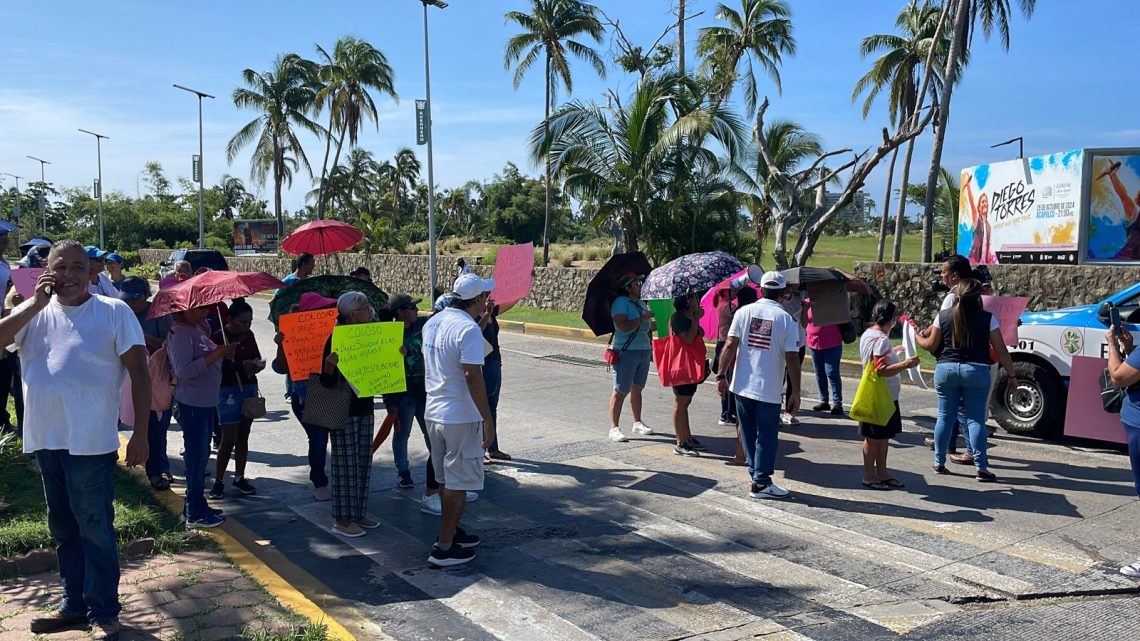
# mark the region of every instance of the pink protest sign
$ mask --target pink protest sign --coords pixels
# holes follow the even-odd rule
[[[44,273],[45,269],[41,268],[19,268],[11,271],[11,280],[14,287],[19,294],[26,299],[33,298],[36,285],[40,276]]]
[[[516,303],[526,297],[531,291],[534,267],[534,247],[532,242],[520,245],[504,246],[499,249],[493,274],[495,282],[495,288],[492,294],[492,298],[497,304],[506,305]]]
[[[1016,346],[1018,342],[1018,323],[1021,315],[1025,310],[1030,299],[1026,297],[1011,297],[983,296],[982,300],[984,309],[995,316],[999,324],[1005,344],[1009,346]]]
[[[1107,360],[1091,357],[1073,356],[1063,435],[1125,444],[1126,438],[1119,414],[1111,414],[1104,411],[1100,395],[1100,375],[1107,366]]]

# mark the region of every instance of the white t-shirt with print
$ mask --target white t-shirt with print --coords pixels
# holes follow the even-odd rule
[[[463,365],[483,365],[485,340],[477,323],[466,311],[453,308],[448,308],[434,315],[424,326],[422,334],[427,399],[424,420],[442,424],[459,424],[482,422],[482,417],[468,389]]]
[[[861,337],[859,345],[862,365],[865,367],[872,357],[876,358],[886,356],[883,365],[888,366],[893,365],[899,362],[898,354],[893,350],[888,336],[878,329],[868,328]],[[892,400],[898,401],[900,393],[900,375],[886,377]]]
[[[784,390],[787,352],[798,355],[799,343],[799,328],[793,318],[775,301],[763,299],[757,302],[742,307],[735,313],[728,336],[740,340],[731,386],[732,393],[758,401],[779,404]]]
[[[14,345],[20,351],[25,400],[23,452],[28,453],[43,449],[66,450],[73,455],[99,455],[115,451],[119,448],[118,427],[120,408],[120,390],[126,371],[119,358],[135,345],[145,345],[142,330],[133,312],[123,301],[93,296],[79,306],[63,306],[55,298],[16,334]],[[34,304],[32,299],[21,306]]]

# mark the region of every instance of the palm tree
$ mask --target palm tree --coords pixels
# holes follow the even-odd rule
[[[605,78],[605,65],[597,52],[574,38],[584,34],[601,44],[604,28],[596,16],[596,7],[580,0],[532,0],[531,13],[512,11],[505,14],[505,21],[517,24],[523,31],[507,40],[503,64],[508,71],[514,63],[515,68],[513,81],[516,91],[527,72],[540,57],[544,59],[545,100],[544,105],[544,123],[549,121],[554,105],[559,82],[571,94],[573,86],[567,52],[589,63],[601,77]],[[551,168],[549,159],[539,159],[545,166],[545,217],[543,239],[543,265],[549,261],[549,232],[551,212]]]
[[[405,213],[409,202],[407,196],[409,192],[414,192],[419,180],[422,166],[415,154],[410,148],[405,147],[398,150],[395,156],[392,174],[392,182],[396,205],[399,210]]]
[[[771,77],[778,91],[783,91],[778,68],[784,55],[794,55],[795,47],[789,6],[782,0],[741,0],[740,12],[722,4],[717,4],[716,19],[726,22],[728,26],[714,26],[702,28],[698,34],[697,53],[704,58],[703,70],[712,80],[712,91],[720,101],[727,100],[738,78],[742,80],[746,107],[749,112],[756,110],[758,90],[754,67],[758,65]]]
[[[970,45],[978,21],[987,40],[996,30],[1004,50],[1008,51],[1010,42],[1009,25],[1011,13],[1011,0],[956,0],[949,52],[944,63],[944,88],[939,110],[932,149],[924,205],[922,259],[929,262],[931,255],[935,205],[943,149],[953,89],[958,80],[958,72],[968,63]],[[1025,20],[1031,19],[1036,7],[1036,0],[1015,0]]]
[[[227,144],[227,158],[230,163],[244,147],[255,141],[255,147],[251,157],[251,178],[258,184],[264,184],[267,175],[272,173],[274,188],[274,209],[280,235],[284,236],[284,220],[282,212],[282,188],[287,174],[291,182],[292,170],[288,167],[287,158],[291,157],[294,164],[298,163],[311,175],[312,171],[297,134],[299,129],[318,136],[329,135],[322,127],[307,117],[306,112],[313,103],[316,93],[311,82],[315,68],[312,63],[293,53],[277,57],[273,69],[260,73],[248,68],[241,73],[246,86],[235,89],[231,97],[236,107],[256,109],[261,113],[237,132]]]
[[[230,220],[234,219],[236,213],[241,211],[247,202],[251,200],[251,195],[248,193],[242,180],[236,177],[226,174],[220,180],[219,187],[222,198],[221,212],[224,217]]]
[[[378,126],[379,115],[370,88],[399,102],[394,87],[394,72],[385,55],[370,44],[353,37],[346,36],[337,40],[331,55],[317,44],[316,49],[321,60],[316,76],[320,86],[316,94],[314,107],[318,116],[324,107],[329,108],[329,126],[320,184],[322,194],[328,169],[328,160],[333,135],[337,136],[336,152],[331,166],[336,168],[346,137],[351,147],[355,147],[364,121],[370,120]],[[317,205],[318,218],[323,218],[325,197],[318,194]]]
[[[884,52],[872,65],[871,69],[856,83],[852,96],[853,101],[863,94],[867,94],[863,104],[863,118],[867,117],[875,100],[885,88],[889,94],[888,113],[891,124],[901,126],[911,119],[917,107],[921,80],[929,58],[934,69],[940,69],[949,44],[948,30],[939,31],[940,7],[925,2],[920,7],[913,1],[901,9],[895,23],[901,34],[878,34],[864,38],[860,46],[860,55],[865,58],[878,52]],[[885,249],[886,226],[891,199],[891,185],[898,151],[896,147],[889,162],[885,200],[881,217],[878,243],[877,260],[882,261]],[[896,214],[896,226],[892,255],[895,262],[900,259],[906,198],[899,198]],[[907,143],[901,184],[908,185],[915,138]],[[942,87],[936,72],[932,77],[936,93]]]

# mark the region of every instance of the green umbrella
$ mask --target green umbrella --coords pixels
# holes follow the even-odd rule
[[[279,315],[290,313],[294,306],[298,304],[303,293],[311,292],[334,299],[349,291],[364,292],[373,308],[379,309],[387,305],[388,295],[374,284],[350,276],[324,275],[299,280],[279,293],[271,302],[269,318],[276,326]]]

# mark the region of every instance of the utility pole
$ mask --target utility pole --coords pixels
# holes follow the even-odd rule
[[[203,131],[202,98],[214,99],[212,95],[174,83],[174,87],[197,95],[198,99],[199,131],[199,153],[195,163],[192,162],[192,171],[199,185],[199,234],[198,249],[204,249],[204,224],[205,220],[204,209],[204,183],[203,150]]]
[[[686,10],[686,0],[679,0],[678,23],[678,37],[677,41],[678,59],[679,72],[683,77],[685,74],[685,32]]]
[[[45,204],[46,204],[46,183],[44,170],[44,166],[52,163],[29,155],[28,158],[36,161],[41,164],[41,193],[37,201],[39,213],[43,222],[43,232],[46,237],[47,231],[47,224]]]

